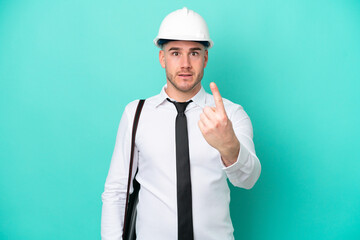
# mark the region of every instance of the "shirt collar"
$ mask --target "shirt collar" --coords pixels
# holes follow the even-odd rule
[[[205,106],[206,97],[206,93],[203,87],[201,85],[201,88],[199,92],[193,97],[191,99],[195,104],[202,108]],[[165,83],[160,93],[154,101],[155,108],[167,101],[166,99],[168,98],[172,100],[167,94],[165,90],[167,86]]]

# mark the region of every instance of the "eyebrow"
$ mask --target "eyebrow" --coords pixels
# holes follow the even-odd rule
[[[169,51],[176,50],[177,51],[182,49],[183,48],[173,47],[169,49]],[[202,49],[198,47],[194,47],[196,48],[190,48],[190,51],[195,51],[196,50],[201,51]]]
[[[173,47],[169,49],[169,51],[176,50],[180,50],[182,48],[175,47]]]

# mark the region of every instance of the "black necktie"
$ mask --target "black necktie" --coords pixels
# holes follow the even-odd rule
[[[176,137],[176,154],[177,188],[177,199],[178,221],[178,240],[194,240],[193,231],[192,206],[192,199],[191,182],[190,171],[189,150],[188,137],[187,124],[187,120],[184,112],[187,106],[191,101],[187,102],[174,102],[169,99],[166,99],[174,104],[178,112],[176,119],[176,129],[175,133]]]

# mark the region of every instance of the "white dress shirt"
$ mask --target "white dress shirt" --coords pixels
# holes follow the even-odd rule
[[[241,106],[223,98],[223,101],[228,117],[232,122],[235,133],[240,143],[240,150],[237,162],[229,167],[225,167],[217,150],[209,145],[204,138],[198,126],[198,122],[204,106],[215,106],[213,96],[207,93],[202,89],[193,97],[185,112],[188,124],[189,147],[192,189],[193,222],[194,240],[234,240],[233,229],[229,211],[230,193],[226,179],[228,178],[233,185],[248,189],[254,185],[260,174],[261,168],[260,163],[255,153],[252,125],[250,119]],[[165,92],[166,84],[160,94],[146,100],[140,117],[136,138],[136,144],[134,160],[134,173],[138,166],[136,178],[141,186],[137,211],[137,223],[136,228],[138,240],[177,240],[177,198],[175,138],[175,120],[177,111],[174,105],[165,99],[169,98]],[[118,130],[115,147],[105,185],[105,190],[102,196],[103,205],[102,210],[101,235],[103,240],[121,240],[126,195],[131,143],[131,134],[133,121],[138,100],[128,104],[122,116]]]

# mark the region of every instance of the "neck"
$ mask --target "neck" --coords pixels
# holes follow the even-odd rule
[[[189,100],[197,94],[201,89],[201,85],[200,83],[198,84],[192,89],[190,91],[184,92],[174,88],[171,84],[171,83],[168,82],[167,84],[167,88],[165,90],[166,94],[171,98],[178,102],[185,102]]]

